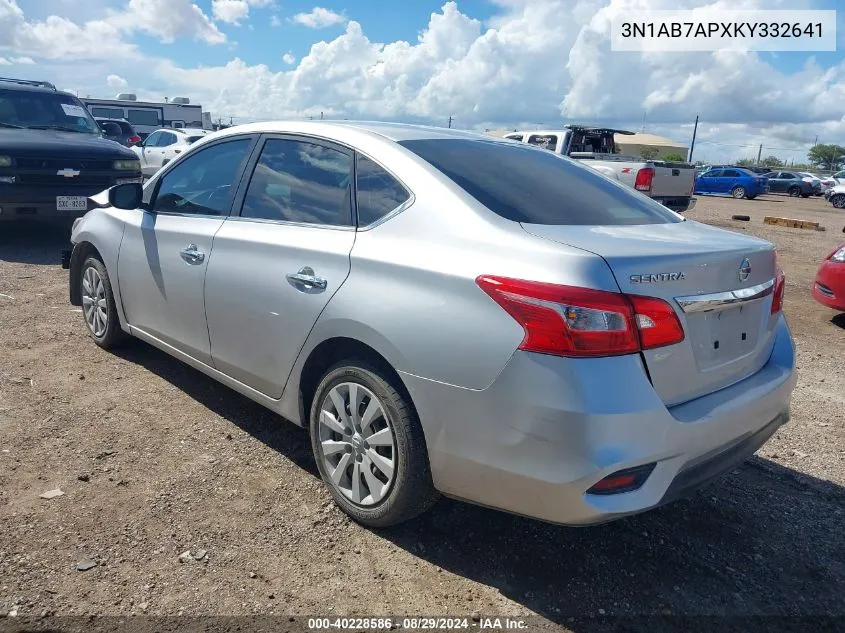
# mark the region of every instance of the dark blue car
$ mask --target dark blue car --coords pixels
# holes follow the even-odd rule
[[[729,195],[737,199],[745,198],[750,200],[769,191],[768,179],[743,168],[731,167],[713,167],[696,178],[694,190],[696,194]]]

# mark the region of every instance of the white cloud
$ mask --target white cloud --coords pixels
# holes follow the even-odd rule
[[[331,26],[345,22],[346,18],[344,15],[322,7],[315,7],[309,12],[304,12],[298,13],[291,18],[293,22],[315,29]]]
[[[122,11],[112,12],[106,17],[106,21],[124,31],[140,30],[165,43],[173,42],[178,37],[186,37],[212,44],[219,44],[226,41],[226,37],[198,5],[189,0],[129,0],[127,7]]]
[[[200,8],[189,0],[129,0],[123,10],[104,10],[102,18],[78,24],[65,17],[51,15],[43,20],[27,20],[16,0],[0,0],[0,51],[8,50],[31,56],[62,61],[100,59],[114,60],[139,57],[138,46],[124,39],[124,35],[141,31],[163,42],[172,42],[178,37],[187,37],[215,45],[226,41],[226,37]]]
[[[34,65],[36,62],[32,58],[24,56],[20,56],[18,57],[0,57],[0,65]]]
[[[290,65],[294,64],[296,60],[296,56],[291,52],[289,51],[282,56],[283,62],[289,65]]]
[[[241,20],[247,19],[251,7],[262,7],[271,5],[274,0],[212,0],[212,14],[215,19],[232,24],[239,24]]]
[[[273,15],[271,18],[270,22],[271,26],[276,27],[280,27],[282,24],[282,22],[278,15]]]
[[[126,87],[128,84],[127,80],[120,76],[115,74],[109,74],[106,79],[106,84],[111,87]]]

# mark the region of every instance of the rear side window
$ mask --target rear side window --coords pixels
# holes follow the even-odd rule
[[[501,217],[517,222],[552,225],[638,225],[672,223],[682,221],[666,208],[629,188],[611,181],[590,168],[556,154],[527,146],[480,139],[424,139],[399,142],[439,170],[479,202]]]
[[[356,178],[358,222],[361,226],[369,225],[385,216],[396,209],[410,198],[410,194],[398,181],[379,165],[365,156],[357,155],[356,160]]]
[[[725,170],[723,174],[724,177],[738,178],[741,175],[739,171],[733,170]]]
[[[511,134],[504,137],[511,140],[522,141],[524,137],[523,134]]]
[[[186,140],[188,144],[191,144],[203,138],[203,135],[195,135],[193,136],[187,136]]]
[[[241,212],[241,217],[290,222],[338,226],[351,224],[351,186],[352,158],[350,154],[322,145],[300,141],[276,139],[268,139],[264,146],[251,178]]]
[[[715,169],[709,171],[704,174],[704,177],[710,177],[708,178],[716,177],[720,177],[724,176],[724,170],[719,169]]]

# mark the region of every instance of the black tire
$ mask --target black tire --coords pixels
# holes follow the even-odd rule
[[[806,193],[802,193],[801,196],[801,197],[805,199],[810,197],[810,194]]]
[[[753,200],[757,197],[756,193],[755,195],[747,195],[746,198],[748,200]]]
[[[737,185],[731,190],[731,194],[733,198],[738,199],[744,198],[746,194],[746,191],[744,187]]]
[[[845,209],[845,194],[834,194],[829,200],[833,207],[839,209]]]
[[[788,191],[789,196],[794,197],[799,197],[801,194],[801,189],[798,187],[791,187]]]
[[[77,282],[79,286],[80,296],[84,299],[87,295],[85,287],[86,279],[86,271],[90,268],[94,269],[103,286],[103,298],[106,304],[105,310],[106,322],[102,332],[96,331],[86,316],[88,310],[83,302],[83,319],[91,337],[97,345],[104,349],[113,349],[126,341],[129,337],[121,328],[109,276],[105,266],[97,257],[88,257],[82,264]]]
[[[750,216],[746,215],[738,214],[737,215],[733,215],[731,216],[733,220],[742,221],[750,221]]]
[[[336,364],[328,370],[317,387],[310,412],[310,433],[313,453],[320,474],[338,506],[355,521],[366,526],[379,528],[399,524],[425,512],[435,503],[439,496],[433,485],[424,434],[414,408],[386,372],[368,363],[357,360],[346,360]],[[389,491],[379,503],[369,506],[363,506],[355,503],[344,495],[332,482],[323,458],[320,436],[320,413],[322,404],[333,388],[344,383],[353,383],[363,386],[378,398],[386,416],[390,418],[395,443],[394,476]]]

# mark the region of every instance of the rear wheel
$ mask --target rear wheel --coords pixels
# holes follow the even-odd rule
[[[845,194],[836,194],[830,198],[830,201],[833,206],[838,209],[845,209]]]
[[[410,403],[386,372],[361,361],[349,360],[337,364],[326,373],[316,390],[310,413],[310,432],[313,451],[320,474],[340,508],[359,523],[373,527],[385,527],[406,521],[427,510],[436,500],[438,496],[433,486],[422,427]]]
[[[744,187],[738,185],[734,187],[731,191],[731,195],[736,199],[740,199],[746,196],[746,191]]]
[[[799,187],[792,187],[788,190],[788,194],[792,197],[798,197],[801,195],[801,191]]]
[[[79,276],[80,292],[84,320],[91,336],[97,345],[105,349],[111,349],[125,340],[126,335],[121,328],[108,273],[103,263],[95,257],[88,257],[83,264]]]

